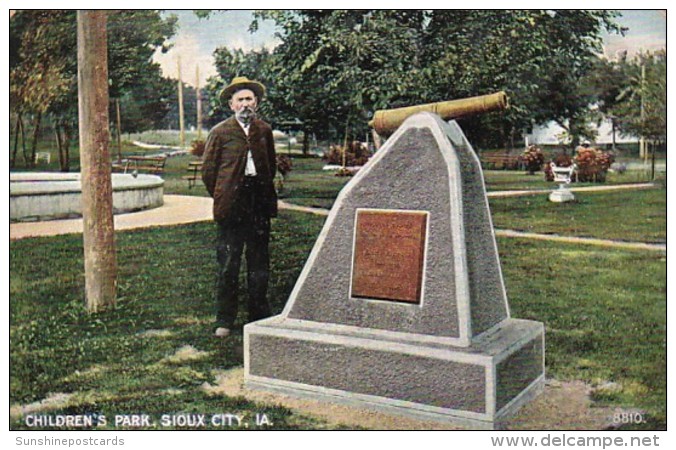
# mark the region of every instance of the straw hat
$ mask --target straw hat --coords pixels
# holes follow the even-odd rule
[[[235,77],[228,86],[226,86],[221,92],[220,99],[223,104],[227,103],[235,92],[242,89],[248,89],[254,92],[259,101],[261,100],[265,94],[265,86],[259,82],[254,80],[250,80],[246,77]]]

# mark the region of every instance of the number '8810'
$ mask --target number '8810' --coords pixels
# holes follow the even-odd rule
[[[617,424],[617,423],[626,424],[638,424],[644,422],[644,418],[642,413],[638,412],[616,412],[613,416],[613,422]]]

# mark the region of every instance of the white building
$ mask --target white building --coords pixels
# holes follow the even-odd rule
[[[538,126],[533,129],[533,132],[524,136],[527,145],[533,144],[538,145],[559,145],[565,143],[566,132],[562,127],[552,120],[547,124],[542,126]],[[590,125],[597,130],[597,137],[593,140],[593,144],[598,145],[611,145],[613,141],[612,136],[612,125],[610,119],[605,119],[598,128],[595,124]],[[639,141],[638,137],[630,135],[624,135],[617,131],[616,132],[615,140],[616,144],[633,144]]]

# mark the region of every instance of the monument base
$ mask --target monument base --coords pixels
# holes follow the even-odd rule
[[[244,331],[245,387],[379,410],[425,420],[440,421],[474,429],[498,429],[502,421],[540,392],[544,385],[544,328],[542,323],[508,318],[480,336],[468,347],[450,346],[445,339],[428,336],[289,319],[277,316],[246,325]]]
[[[573,193],[569,189],[560,187],[560,188],[551,192],[549,196],[549,201],[554,202],[560,203],[569,202],[575,200]]]

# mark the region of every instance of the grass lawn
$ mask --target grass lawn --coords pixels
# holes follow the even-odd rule
[[[117,309],[89,316],[83,310],[82,240],[79,235],[27,239],[10,243],[10,400],[12,405],[34,403],[56,392],[73,394],[66,403],[48,414],[148,414],[156,418],[165,413],[191,413],[212,414],[226,412],[252,417],[257,413],[266,413],[277,429],[321,429],[328,425],[275,405],[257,404],[240,397],[212,396],[200,387],[205,383],[214,384],[217,371],[242,366],[242,331],[225,342],[211,337],[212,306],[215,266],[213,223],[207,223],[121,232],[117,235],[119,278]],[[652,429],[666,427],[666,259],[662,253],[618,250],[500,238],[499,247],[513,316],[544,321],[547,331],[547,377],[562,379],[581,379],[599,386],[611,381],[617,388],[595,390],[595,398],[600,402],[644,409],[649,422],[643,425]],[[271,299],[275,312],[281,311],[325,219],[313,215],[283,211],[273,223]],[[20,418],[11,421],[11,429],[27,428]],[[176,358],[182,353],[192,354],[192,360]],[[243,311],[238,325],[247,320]]]
[[[212,337],[213,293],[216,266],[213,245],[216,230],[211,222],[183,226],[148,229],[117,233],[119,274],[118,303],[116,310],[88,316],[83,309],[83,271],[82,240],[80,235],[29,239],[11,243],[10,284],[11,404],[26,404],[45,398],[51,393],[75,393],[67,405],[49,414],[80,414],[95,413],[107,415],[142,413],[153,415],[176,412],[252,414],[266,412],[277,429],[322,428],[310,419],[290,415],[284,408],[267,405],[255,405],[241,398],[212,397],[200,387],[204,382],[213,382],[216,370],[242,366],[243,361],[241,331],[226,342]],[[273,254],[270,299],[276,313],[281,311],[322,225],[322,220],[312,215],[284,212],[273,223],[271,250]],[[196,353],[194,360],[178,361],[171,356],[181,349]],[[12,422],[12,428],[27,428],[18,420]],[[247,320],[243,311],[237,325],[241,326]]]
[[[279,193],[279,198],[290,203],[306,206],[325,208],[330,208],[344,185],[349,181],[350,177],[336,177],[333,172],[322,171],[325,162],[319,158],[294,157],[292,160],[293,168],[284,182],[283,188]],[[179,155],[167,159],[163,176],[165,181],[164,190],[165,194],[186,195],[208,196],[206,189],[200,179],[192,188],[188,188],[188,181],[181,178],[189,173],[187,169],[189,161],[196,161],[200,159],[191,155]]]
[[[620,250],[591,246],[556,244],[539,241],[503,238],[498,241],[504,277],[512,314],[516,317],[543,321],[546,328],[546,363],[547,377],[562,380],[583,380],[597,387],[591,397],[603,404],[631,406],[645,410],[646,429],[666,429],[666,257],[663,253]]]
[[[599,192],[583,192],[575,193],[576,201],[560,204],[549,202],[547,193],[517,197],[493,198],[489,200],[494,226],[500,228],[531,232],[632,241],[666,243],[666,188],[647,189],[647,190]]]
[[[293,169],[288,175],[284,184],[284,188],[280,194],[280,198],[290,203],[306,206],[330,209],[342,187],[352,178],[348,177],[337,177],[333,171],[323,171],[322,168],[327,163],[319,158],[293,158]]]
[[[135,141],[139,141],[146,144],[161,145],[165,145],[175,147],[180,146],[180,134],[179,130],[154,130],[138,133],[125,133],[122,138],[130,142]],[[191,142],[198,139],[198,135],[197,131],[185,130],[184,133],[185,145],[189,147]],[[208,130],[203,129],[201,135],[201,140],[206,140]]]
[[[558,185],[552,182],[548,182],[544,180],[544,174],[542,171],[530,176],[525,171],[491,170],[483,170],[487,191],[520,190],[548,190],[555,189]],[[615,184],[637,183],[650,182],[650,173],[633,169],[622,174],[609,172],[605,183],[573,183],[570,187],[599,186]]]

